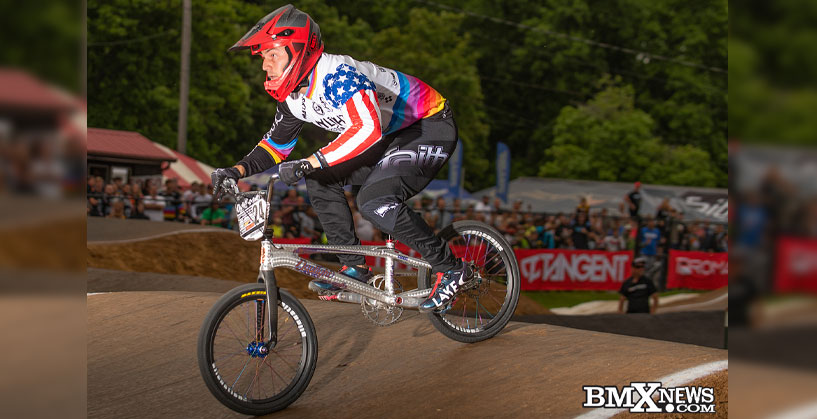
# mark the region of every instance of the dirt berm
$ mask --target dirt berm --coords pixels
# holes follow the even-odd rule
[[[260,242],[246,242],[235,233],[221,229],[205,228],[177,223],[162,223],[134,220],[113,220],[88,218],[88,268],[136,272],[148,272],[212,278],[243,282],[253,282],[257,280],[260,249]],[[288,269],[275,269],[276,278],[280,287],[287,289],[300,299],[317,299],[316,294],[308,290],[307,285],[311,278]],[[515,314],[520,315],[550,314],[549,310],[525,296],[521,296]],[[405,290],[416,288],[416,279],[409,277],[400,277]],[[339,266],[326,262],[318,262],[334,269]]]

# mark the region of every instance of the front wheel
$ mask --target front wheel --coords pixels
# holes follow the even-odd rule
[[[208,389],[225,406],[237,412],[250,415],[263,415],[283,409],[295,401],[304,391],[312,378],[317,362],[317,339],[313,323],[306,310],[298,300],[285,290],[279,289],[277,344],[268,348],[269,326],[267,322],[267,310],[266,290],[264,284],[247,284],[233,289],[220,298],[208,313],[199,334],[197,346],[199,369]]]
[[[470,264],[475,271],[475,280],[471,283],[458,295],[447,309],[441,312],[432,312],[428,314],[433,325],[446,336],[457,341],[471,343],[489,339],[501,331],[512,317],[518,302],[520,287],[520,276],[516,258],[511,246],[500,233],[485,223],[470,220],[455,222],[442,230],[438,235],[447,242],[455,256]],[[428,275],[422,275],[418,280],[419,289],[425,289],[433,287],[432,278]]]

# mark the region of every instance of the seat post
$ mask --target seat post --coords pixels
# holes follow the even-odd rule
[[[393,281],[394,261],[392,257],[385,257],[384,272],[385,289],[390,295],[394,295]],[[386,242],[386,247],[393,252],[395,248],[395,242],[392,240],[390,235]]]

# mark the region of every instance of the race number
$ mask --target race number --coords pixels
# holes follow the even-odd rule
[[[244,239],[250,241],[259,240],[263,235],[263,231],[268,211],[268,204],[264,198],[260,195],[256,195],[251,198],[240,200],[236,205],[236,209],[240,235]]]

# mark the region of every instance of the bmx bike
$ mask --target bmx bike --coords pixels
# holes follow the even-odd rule
[[[398,251],[391,239],[384,245],[352,246],[275,244],[267,223],[269,205],[277,175],[272,175],[266,191],[239,192],[234,181],[225,186],[224,191],[235,198],[241,236],[246,240],[262,240],[258,282],[239,286],[224,294],[208,312],[198,335],[197,354],[199,369],[208,389],[226,407],[243,414],[262,415],[283,409],[295,401],[307,388],[317,365],[318,342],[313,322],[304,306],[289,292],[277,286],[273,268],[287,268],[341,287],[339,291],[318,298],[360,304],[363,314],[378,326],[388,326],[399,320],[405,308],[416,308],[432,292],[431,264]],[[448,305],[427,315],[437,331],[454,340],[469,343],[489,339],[501,331],[509,321],[517,305],[520,287],[519,269],[512,248],[502,235],[486,224],[475,221],[459,221],[447,226],[439,234],[449,245],[455,255],[471,265],[475,274],[473,280],[465,284]],[[361,255],[384,259],[385,272],[374,276],[367,285],[299,256],[318,253]],[[400,276],[416,276],[418,288],[404,292],[399,281]],[[396,262],[412,268],[407,273],[395,271]]]

